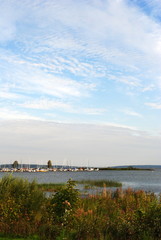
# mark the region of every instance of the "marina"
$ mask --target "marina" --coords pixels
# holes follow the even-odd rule
[[[0,168],[0,172],[27,172],[31,173],[34,172],[32,173],[39,172],[54,172],[61,171],[59,172],[73,171],[75,172],[82,171],[80,172],[85,171],[99,171],[99,168],[87,168],[81,167],[77,168],[73,167],[74,168],[66,167],[62,167],[46,168],[29,168],[25,167],[19,168],[7,168],[3,167],[5,168]]]

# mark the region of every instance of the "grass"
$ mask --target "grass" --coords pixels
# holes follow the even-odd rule
[[[12,240],[10,239],[15,240],[24,240],[24,238],[9,238],[3,237],[5,238],[1,237],[0,236],[0,240]]]
[[[12,237],[0,237],[0,240],[38,240],[40,239],[36,236],[31,236],[33,237],[21,238],[16,237],[18,238]]]
[[[5,238],[1,237],[0,236],[0,240],[38,240],[38,238],[11,238],[9,237],[10,238],[3,237]]]
[[[83,184],[87,186],[88,185],[94,187],[92,186],[99,187],[121,187],[122,185],[122,183],[116,181],[108,180],[81,180],[79,181],[75,181],[77,185],[78,184]]]
[[[9,238],[3,237],[5,238],[1,237],[0,236],[0,240],[12,240],[10,239],[15,240],[33,240],[31,239],[27,238],[29,239],[19,238]]]
[[[56,192],[61,190],[66,184],[64,183],[40,183],[42,184],[38,184],[38,188],[42,190],[43,191],[52,192]]]

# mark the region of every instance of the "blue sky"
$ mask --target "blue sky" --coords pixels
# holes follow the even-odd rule
[[[18,159],[44,162],[49,158],[61,162],[69,158],[75,165],[81,161],[84,165],[88,159],[92,164],[104,166],[106,165],[135,164],[141,163],[146,164],[159,164],[161,153],[159,146],[161,142],[161,29],[161,2],[157,0],[82,0],[78,1],[70,0],[34,0],[8,0],[4,1],[0,0],[0,129],[2,145],[1,162]],[[56,149],[56,154],[51,145],[57,140],[51,139],[51,134],[61,139]],[[106,146],[109,142],[111,131],[115,137],[108,153]],[[45,139],[39,144],[36,140],[31,148],[30,143],[34,137]],[[134,143],[150,141],[142,147],[142,152],[136,153],[141,146]],[[125,152],[119,147],[124,138],[127,148]],[[117,145],[120,158],[112,153]],[[94,139],[97,143],[96,151],[92,151]],[[63,144],[65,133],[69,145]],[[40,145],[44,147],[43,155],[40,151]],[[100,137],[104,128],[103,141]],[[88,140],[86,147],[81,144]],[[78,152],[80,160],[75,160]],[[89,139],[83,132],[88,132]],[[77,147],[72,144],[77,142]],[[7,149],[12,149],[9,154]],[[79,132],[80,137],[75,136]],[[47,151],[49,144],[51,149]],[[127,139],[127,134],[131,141]],[[132,151],[134,156],[130,156]],[[13,136],[12,140],[9,133]]]

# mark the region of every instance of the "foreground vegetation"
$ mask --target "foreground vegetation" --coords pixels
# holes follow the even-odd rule
[[[152,193],[147,193],[143,191],[134,191],[131,189],[123,190],[120,188],[113,192],[104,188],[103,192],[99,195],[90,195],[85,198],[81,198],[77,189],[75,189],[75,183],[70,180],[59,191],[47,198],[40,187],[36,182],[31,182],[10,176],[5,176],[0,181],[0,235],[4,240],[11,239],[17,240],[16,237],[20,237],[19,240],[25,238],[39,240],[60,240],[62,239],[71,240],[133,240],[137,239],[144,240],[157,240],[161,239],[161,199]]]
[[[31,237],[27,238],[20,238],[18,237],[19,238],[7,237],[0,237],[0,240],[39,240],[39,237],[37,236],[33,236],[30,238]]]

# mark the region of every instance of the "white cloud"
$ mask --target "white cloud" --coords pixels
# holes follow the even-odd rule
[[[24,32],[22,28],[22,44],[25,48],[24,51],[36,52],[41,52],[48,51],[49,54],[55,49],[57,51],[68,50],[73,51],[73,54],[88,54],[99,55],[113,62],[121,64],[121,62],[128,65],[130,62],[139,66],[145,61],[154,62],[154,58],[158,58],[159,56],[157,47],[160,41],[160,26],[154,20],[147,16],[136,7],[126,4],[126,1],[111,1],[107,0],[98,4],[92,2],[58,1],[60,2],[50,1],[43,3],[41,0],[37,5],[29,1],[23,1],[21,4],[15,1],[15,8],[22,9],[18,12],[19,16],[25,5],[26,12],[24,13],[24,17],[30,12],[29,18],[21,21],[24,25]],[[28,24],[33,20],[33,27],[28,28]],[[16,23],[13,23],[15,27],[16,29]],[[35,33],[33,30],[34,27]]]
[[[123,83],[132,87],[136,87],[141,86],[140,79],[137,78],[132,76],[128,76],[124,75],[126,76],[121,76],[115,77],[117,76],[112,76],[112,79],[114,79],[118,82],[119,82]]]
[[[87,96],[91,90],[95,89],[95,84],[93,83],[82,81],[79,82],[71,78],[69,78],[62,76],[58,76],[45,71],[38,65],[31,64],[27,62],[22,61],[13,59],[8,56],[7,60],[4,66],[7,68],[7,64],[9,64],[8,66],[10,69],[9,73],[6,69],[3,75],[3,80],[5,77],[9,78],[10,86],[13,85],[16,89],[16,90],[20,91],[24,93],[33,92],[37,92],[41,94],[46,94],[55,96],[60,97],[72,96],[74,97]],[[8,61],[9,58],[9,63]],[[5,81],[4,84],[5,86]]]
[[[1,7],[0,8],[0,31],[1,33],[0,38],[0,42],[6,42],[6,41],[14,39],[16,30],[16,25],[15,27],[16,21],[16,15],[13,14],[13,10],[11,6],[10,5],[7,1],[2,3],[2,0],[0,3]]]
[[[135,111],[127,110],[126,114],[138,117],[142,117],[137,111],[136,101],[132,101],[131,95],[140,94],[138,101],[143,104],[142,99],[149,99],[148,93],[153,95],[153,89],[159,91],[161,71],[161,33],[160,22],[137,6],[124,0],[118,1],[104,0],[106,1],[77,1],[71,0],[49,1],[37,1],[25,0],[23,1],[11,0],[9,1],[0,1],[1,10],[0,20],[1,40],[0,59],[1,85],[4,89],[7,85],[7,91],[1,91],[1,99],[7,99],[6,104],[11,103],[15,113],[14,107],[19,106],[27,108],[28,112],[34,109],[47,109],[45,110],[60,109],[64,114],[64,119],[67,112],[75,114],[92,115],[100,115],[104,121],[103,116],[106,109],[95,107],[91,102],[97,102],[97,106],[101,106],[101,100],[108,101],[107,106],[114,102],[113,96],[117,96],[118,100],[124,97],[124,101],[129,100],[129,106]],[[112,118],[109,113],[109,119],[112,123]],[[54,101],[46,100],[54,97]],[[105,96],[105,92],[108,92],[109,96]],[[160,3],[155,0],[155,5]],[[24,113],[26,110],[22,110],[22,116]],[[16,117],[20,116],[21,114],[17,113]]]
[[[36,109],[41,110],[51,110],[56,109],[62,111],[64,111],[70,113],[78,114],[93,115],[100,115],[107,111],[105,110],[107,109],[97,108],[82,108],[78,106],[72,105],[73,104],[63,102],[50,99],[43,98],[43,99],[30,100],[30,101],[20,104],[18,105],[24,108]]]
[[[121,129],[125,129],[138,132],[138,129],[136,127],[122,124],[107,122],[105,122],[100,125],[103,125],[111,127],[115,127],[118,129],[116,130]]]
[[[100,115],[106,112],[107,110],[106,109],[98,108],[83,108],[79,110],[78,108],[78,110],[79,114],[80,113],[91,115]]]
[[[139,113],[129,109],[126,109],[121,112],[123,112],[127,115],[137,117],[141,118],[139,117],[143,117],[142,114]]]
[[[15,5],[11,4],[12,14],[15,19],[21,18],[20,26],[15,23],[17,22],[8,20],[8,24],[11,22],[19,33],[16,36],[19,44],[22,56],[28,56],[31,52],[33,57],[30,59],[34,64],[42,68],[61,73],[66,70],[76,75],[86,76],[91,75],[101,74],[96,67],[98,65],[93,62],[86,65],[82,62],[75,63],[72,59],[64,64],[62,60],[56,64],[52,62],[57,60],[57,56],[69,56],[73,55],[75,59],[81,57],[91,57],[95,59],[99,57],[101,61],[105,61],[102,73],[104,76],[107,69],[108,62],[115,64],[121,67],[126,66],[130,68],[135,67],[141,68],[146,65],[155,70],[161,68],[159,61],[160,55],[156,47],[160,43],[161,35],[160,26],[154,20],[147,16],[136,7],[126,4],[126,1],[106,1],[98,3],[92,2],[58,1],[49,1],[45,2],[39,1],[36,5],[30,1],[24,1],[21,3],[15,0]],[[119,78],[121,82],[134,86],[140,84],[136,79]],[[27,19],[24,18],[29,11],[30,13]],[[6,10],[9,5],[4,3]],[[13,11],[17,7],[19,11]],[[36,57],[39,52],[40,56]],[[25,12],[21,11],[25,8]],[[24,28],[21,28],[21,23]],[[37,62],[32,61],[37,59]],[[31,26],[31,21],[33,21]]]
[[[72,108],[70,104],[58,101],[47,99],[43,98],[45,99],[34,100],[26,102],[22,104],[19,105],[25,108],[37,109],[42,110],[57,109],[61,109],[62,111],[62,109],[66,111],[71,111]]]
[[[33,116],[24,112],[21,112],[17,111],[4,108],[0,108],[0,120],[41,120],[41,118]]]
[[[149,106],[154,109],[161,109],[161,104],[159,103],[145,103],[145,105]]]
[[[151,84],[147,86],[142,89],[142,93],[143,92],[151,91],[155,89],[155,85],[153,84]]]
[[[2,91],[4,90],[0,91],[0,98],[3,99],[16,99],[20,98],[20,95],[18,94],[7,91]]]

